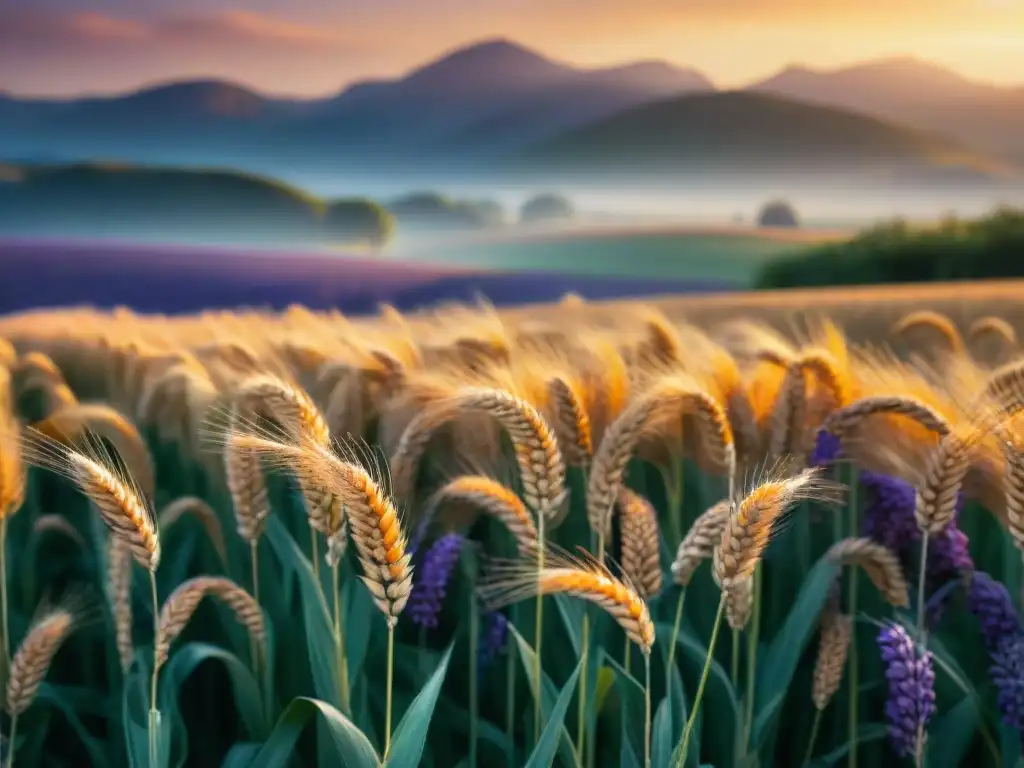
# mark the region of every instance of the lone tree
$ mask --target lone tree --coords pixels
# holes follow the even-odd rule
[[[552,193],[544,193],[532,197],[523,204],[520,211],[520,220],[524,223],[564,220],[574,218],[575,210],[571,202],[563,195]]]
[[[775,200],[764,205],[759,212],[757,220],[760,227],[799,227],[799,221],[795,210],[788,202],[781,200]]]
[[[364,199],[349,199],[336,201],[329,204],[325,213],[324,221],[329,239],[346,243],[363,242],[375,249],[379,249],[388,242],[394,231],[395,225],[394,216],[375,202]]]

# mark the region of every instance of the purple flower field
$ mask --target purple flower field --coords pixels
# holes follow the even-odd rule
[[[351,315],[374,311],[379,303],[388,302],[405,311],[447,301],[471,301],[482,295],[497,305],[553,301],[570,291],[591,299],[730,289],[736,287],[725,282],[585,276],[545,272],[503,272],[318,253],[281,251],[277,252],[207,247],[136,245],[103,242],[0,240],[0,262],[4,274],[0,286],[0,313],[39,308],[88,304],[100,307],[126,306],[140,312],[181,313],[213,308],[256,306],[279,309],[298,302],[313,309],[336,308]]]

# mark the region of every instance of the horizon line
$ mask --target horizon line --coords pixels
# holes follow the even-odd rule
[[[504,43],[550,62],[584,73],[618,69],[644,64],[662,64],[675,70],[692,72],[704,78],[715,92],[734,92],[747,90],[788,71],[801,70],[816,74],[834,74],[867,65],[901,61],[911,62],[944,71],[968,83],[1005,91],[1024,89],[1024,82],[1007,83],[964,75],[956,67],[911,54],[897,52],[855,60],[835,66],[817,67],[796,61],[784,64],[740,85],[721,87],[714,77],[693,64],[676,64],[665,58],[638,58],[597,66],[585,66],[546,53],[537,48],[509,37],[499,35],[479,38],[448,47],[396,75],[366,75],[354,78],[318,95],[273,92],[239,78],[214,74],[190,77],[169,75],[163,78],[144,80],[132,88],[85,90],[56,95],[21,92],[0,86],[0,97],[29,101],[56,101],[122,98],[163,87],[192,83],[217,83],[237,86],[265,99],[304,102],[315,102],[337,97],[356,85],[368,82],[396,82],[461,52],[488,45]]]

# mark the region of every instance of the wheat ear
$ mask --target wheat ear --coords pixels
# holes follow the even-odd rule
[[[954,431],[945,436],[931,454],[929,464],[923,479],[916,492],[915,517],[920,531],[929,534],[939,534],[947,528],[955,516],[956,504],[971,462],[972,436],[959,434]]]
[[[170,646],[181,633],[191,618],[201,600],[208,595],[218,598],[233,611],[239,623],[243,625],[260,650],[265,648],[266,630],[265,620],[260,606],[249,593],[229,579],[221,577],[198,576],[181,583],[165,601],[161,609],[155,652],[155,662],[158,669],[167,661]]]
[[[571,380],[562,376],[555,376],[549,382],[548,387],[555,413],[554,424],[557,438],[566,462],[569,466],[582,467],[589,465],[593,452],[591,423],[585,407],[583,395]]]
[[[681,378],[669,377],[657,382],[626,407],[608,427],[595,454],[589,477],[587,495],[587,510],[590,527],[603,539],[609,538],[612,512],[623,481],[626,468],[641,438],[654,424],[678,415],[702,395],[693,384]]]
[[[626,634],[646,654],[650,652],[655,640],[654,626],[645,601],[626,579],[619,580],[605,568],[585,554],[577,558],[549,549],[546,558],[547,565],[538,573],[533,563],[522,561],[496,563],[489,568],[479,589],[482,598],[491,609],[496,609],[535,595],[567,594],[594,603],[603,609],[616,621]]]
[[[224,465],[226,480],[234,511],[237,530],[241,538],[252,546],[258,542],[270,512],[270,506],[267,489],[259,457],[239,449],[233,427],[224,449]],[[232,422],[235,419],[233,410]]]
[[[813,675],[812,698],[815,707],[819,712],[825,710],[841,684],[849,649],[851,644],[853,624],[852,617],[842,614],[828,613],[823,617],[818,652]]]
[[[841,438],[858,426],[865,420],[876,415],[898,415],[912,419],[928,430],[933,432],[941,437],[949,433],[950,427],[945,418],[925,403],[910,397],[882,395],[862,398],[834,411],[822,422],[820,430]]]
[[[114,536],[120,537],[138,563],[152,572],[156,570],[160,561],[161,552],[157,521],[129,475],[121,472],[96,438],[86,435],[82,452],[59,443],[30,428],[22,440],[23,453],[28,463],[57,473],[72,481],[97,509]]]
[[[789,363],[777,396],[771,418],[769,457],[774,460],[788,454],[796,456],[802,449],[802,437],[806,420],[807,398],[807,390],[805,372],[799,361]]]
[[[65,537],[71,541],[80,549],[85,549],[87,545],[83,536],[63,515],[48,513],[36,518],[32,526],[32,533],[37,536],[42,536],[48,533],[58,534]]]
[[[453,419],[458,413],[457,405],[452,400],[443,400],[428,406],[417,413],[404,429],[398,444],[389,461],[391,471],[394,493],[397,498],[409,499],[414,489],[416,476],[422,458],[431,439],[438,430]]]
[[[714,574],[717,582],[724,592],[728,592],[733,584],[751,578],[780,520],[793,505],[804,500],[832,501],[839,487],[821,478],[819,469],[808,469],[792,477],[781,479],[770,479],[753,489],[730,516],[724,528],[720,542],[714,553]]]
[[[199,520],[218,555],[222,563],[227,563],[226,543],[222,526],[218,517],[210,505],[201,498],[193,496],[181,497],[165,506],[158,515],[158,519],[161,530],[165,530],[177,522],[186,515],[192,515]]]
[[[935,331],[942,337],[951,353],[959,355],[964,353],[965,347],[960,333],[950,318],[940,313],[930,310],[917,310],[909,313],[899,320],[891,329],[891,335],[899,336],[914,328],[928,328]]]
[[[833,544],[826,554],[827,559],[841,566],[858,566],[863,569],[883,598],[893,606],[899,608],[908,608],[910,604],[909,587],[898,557],[895,553],[886,547],[867,538],[848,538]]]
[[[480,475],[465,475],[453,479],[436,492],[429,506],[434,508],[447,501],[471,504],[502,523],[514,538],[520,555],[527,555],[536,550],[538,537],[537,529],[531,516],[522,500],[511,489],[492,478]]]
[[[728,591],[723,593],[725,604],[725,616],[728,624],[731,629],[738,632],[744,630],[753,612],[754,594],[754,577],[734,583]]]
[[[1024,553],[1024,453],[1016,440],[1005,440],[1004,445],[1005,471],[1003,476],[1004,490],[1006,501],[1006,518],[1007,528],[1017,548]]]
[[[986,392],[1010,414],[1016,413],[1024,407],[1024,360],[1016,360],[999,367],[989,376],[986,386]]]
[[[688,586],[696,570],[704,560],[711,558],[721,539],[722,534],[729,519],[731,504],[730,499],[724,499],[708,509],[696,519],[678,547],[675,559],[672,564],[671,569],[675,583],[683,587]]]
[[[984,316],[974,321],[968,331],[968,338],[972,343],[987,335],[992,335],[998,337],[1002,343],[1008,347],[1014,347],[1017,343],[1017,335],[1013,326],[1003,318],[995,316]]]
[[[662,589],[663,577],[660,564],[660,538],[656,511],[647,499],[624,487],[620,492],[619,503],[621,526],[621,565],[623,572],[643,600],[650,600]]]
[[[483,387],[469,387],[456,394],[455,399],[457,409],[488,414],[507,432],[512,443],[523,487],[523,499],[529,508],[549,519],[557,515],[566,497],[564,461],[554,432],[537,409],[525,400],[503,390]]]
[[[128,671],[134,659],[133,618],[131,594],[132,586],[132,561],[131,552],[117,536],[110,536],[108,547],[108,595],[114,620],[115,642],[123,673]]]
[[[5,695],[6,710],[15,719],[25,712],[33,702],[57,652],[75,626],[75,614],[68,610],[59,608],[46,613],[33,622],[11,661]],[[12,736],[8,747],[13,751],[15,745]]]

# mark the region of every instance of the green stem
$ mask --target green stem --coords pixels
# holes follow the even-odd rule
[[[393,699],[394,650],[394,631],[396,620],[389,616],[388,623],[387,660],[386,683],[385,728],[383,758],[385,762],[389,756],[391,741],[391,731]]]
[[[630,647],[631,643],[628,637],[625,637],[625,643],[623,661],[623,666],[627,674],[630,674],[631,670],[631,656]]]
[[[311,527],[310,529],[311,543],[311,558],[313,569],[315,579],[318,587],[322,588],[320,577],[320,567],[318,551],[318,535],[316,530]]]
[[[18,715],[16,713],[12,715],[8,740],[8,744],[9,756],[6,764],[6,768],[13,768],[15,755],[15,744],[17,733]]]
[[[576,751],[581,763],[584,763],[584,757],[586,726],[586,716],[588,673],[589,653],[589,615],[585,604],[584,607],[581,632],[581,661],[582,675],[578,688],[578,701],[577,724]]]
[[[470,592],[470,601],[469,676],[469,704],[470,708],[469,747],[469,768],[476,768],[477,763],[478,701],[478,674],[479,616],[479,606],[477,600],[475,585]]]
[[[926,571],[929,543],[929,533],[926,529],[922,536],[921,558],[919,568],[917,604],[917,639],[923,650],[927,650],[927,635],[925,621],[925,587]],[[922,768],[925,762],[925,753],[926,746],[925,741],[924,722],[918,726],[916,737],[915,758],[917,768]]]
[[[673,458],[669,471],[662,470],[662,475],[669,507],[668,512],[673,547],[677,547],[683,537],[681,516],[679,508],[679,503],[681,496],[681,473],[678,468],[680,462]]]
[[[150,764],[151,768],[156,768],[158,764],[158,732],[160,716],[157,706],[157,688],[159,669],[156,656],[159,634],[160,616],[155,571],[150,568],[149,572],[153,613],[154,635],[154,659],[150,693],[149,729],[149,740]]]
[[[666,666],[666,690],[670,690],[671,675],[673,667],[677,641],[680,629],[686,592],[686,587],[681,587],[680,590],[669,648]]]
[[[730,677],[734,690],[738,683],[739,663],[740,631],[732,629],[732,653],[730,673]]]
[[[250,542],[251,556],[251,577],[252,581],[253,597],[258,606],[260,603],[260,591],[258,561],[258,539],[255,539]],[[259,667],[260,661],[258,653],[258,646],[256,640],[250,632],[250,657],[256,679],[259,680]]]
[[[545,515],[541,512],[537,514],[538,528],[538,541],[537,574],[538,593],[536,598],[535,631],[533,677],[535,699],[534,704],[534,743],[539,742],[541,732],[542,710],[542,665],[541,661],[543,630],[543,596],[539,590],[545,559]]]
[[[676,768],[684,768],[688,747],[699,708],[710,672],[726,602],[724,593],[720,600],[698,688],[686,725],[675,763]]]
[[[651,674],[650,651],[644,652],[645,676],[645,763],[645,768],[650,768],[651,764],[652,720],[651,679]]]
[[[764,575],[761,563],[758,562],[754,575],[754,595],[750,630],[747,634],[748,644],[748,656],[746,670],[746,684],[744,724],[744,743],[748,742],[752,730],[756,681],[757,660],[761,618],[761,607]]]
[[[506,657],[506,727],[507,761],[509,768],[515,768],[515,662],[515,650],[510,642]]]
[[[339,568],[339,563],[335,562],[331,566],[332,591],[333,597],[334,639],[339,678],[340,693],[342,710],[347,716],[351,716],[351,709],[347,657],[344,639],[342,620],[342,609],[340,597]]]
[[[814,749],[819,732],[822,718],[822,710],[816,708],[815,715],[803,764],[808,766],[812,758]]]
[[[849,613],[853,618],[853,630],[848,655],[848,735],[850,746],[848,756],[848,768],[857,768],[857,737],[859,713],[859,661],[856,637],[856,625],[859,571],[854,565],[848,568],[849,580],[847,600]],[[858,475],[855,467],[851,467],[849,489],[849,513],[850,523],[848,536],[858,537],[858,506],[857,487]]]

